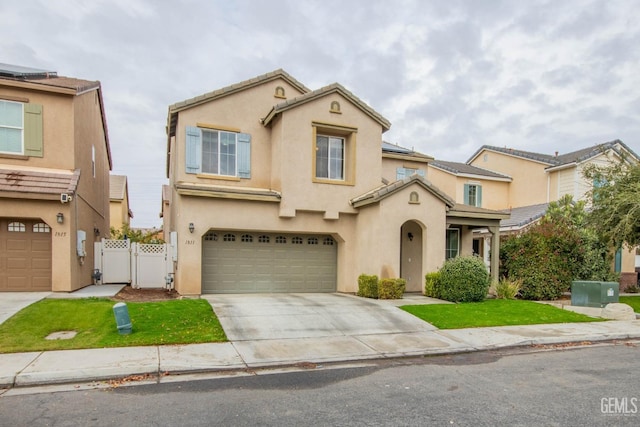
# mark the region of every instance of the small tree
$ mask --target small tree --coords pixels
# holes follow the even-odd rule
[[[616,249],[625,245],[629,248],[640,245],[640,165],[635,159],[628,156],[622,156],[619,161],[612,161],[606,166],[591,164],[586,167],[583,172],[584,177],[594,184],[592,189],[587,195],[592,208],[588,221],[597,231],[598,236],[610,247]]]

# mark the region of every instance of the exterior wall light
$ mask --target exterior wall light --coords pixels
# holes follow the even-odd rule
[[[188,228],[189,228],[189,232],[192,233],[194,232],[195,226],[194,228],[194,223],[190,222]]]
[[[62,224],[64,221],[64,217],[63,213],[57,213],[56,217],[57,221],[57,223]]]

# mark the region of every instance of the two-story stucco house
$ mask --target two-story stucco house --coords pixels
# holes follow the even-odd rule
[[[478,149],[467,161],[468,165],[501,173],[511,178],[506,194],[504,189],[485,191],[491,200],[502,201],[503,205],[490,205],[495,209],[512,209],[512,218],[503,223],[503,232],[514,230],[540,218],[546,209],[549,202],[556,201],[566,195],[571,195],[574,200],[584,200],[586,195],[593,187],[594,183],[586,180],[583,175],[584,168],[590,164],[606,165],[623,157],[629,161],[640,162],[640,157],[619,139],[563,154],[556,153],[552,155],[485,145]],[[621,285],[636,283],[635,262],[635,249],[630,251],[623,249],[616,254],[615,271],[621,273]]]
[[[0,291],[72,291],[92,283],[93,242],[109,235],[109,174],[111,158],[100,82],[59,76],[54,72],[23,67],[0,64]]]
[[[408,291],[422,292],[425,273],[439,269],[449,252],[472,253],[472,229],[481,226],[496,230],[505,214],[455,203],[454,199],[431,183],[425,175],[431,157],[382,142],[382,135],[391,127],[388,120],[338,83],[312,91],[281,69],[273,72],[171,105],[168,114],[167,174],[170,185],[163,190],[163,229],[177,250],[175,285],[180,294],[264,292],[356,292],[358,275],[363,273],[406,278]],[[447,248],[447,229],[459,230],[455,247]]]

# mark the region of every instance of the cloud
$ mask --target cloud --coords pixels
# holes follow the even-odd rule
[[[159,226],[161,184],[168,182],[165,178],[167,109],[169,105],[282,67],[312,90],[337,81],[390,120],[393,127],[383,138],[445,160],[464,161],[484,143],[550,153],[569,151],[618,138],[640,153],[640,113],[638,60],[640,56],[640,8],[631,0],[502,1],[340,0],[205,1],[133,0],[46,0],[0,3],[0,62],[57,70],[59,74],[102,81],[115,173],[128,175],[135,226]]]

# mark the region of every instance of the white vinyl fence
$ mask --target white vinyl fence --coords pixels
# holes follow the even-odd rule
[[[173,263],[171,253],[171,246],[167,244],[152,244],[132,243],[128,240],[118,240],[105,239],[95,243],[95,253],[94,268],[100,277],[100,284],[128,283],[135,288],[173,288]]]

